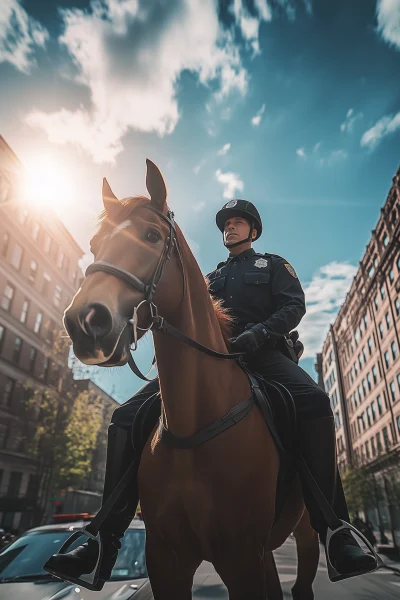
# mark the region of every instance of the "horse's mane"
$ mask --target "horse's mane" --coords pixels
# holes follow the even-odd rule
[[[133,209],[150,201],[149,197],[141,196],[137,196],[124,199],[120,201],[121,208],[117,215],[113,215],[113,220],[111,223],[105,209],[101,212],[98,219],[97,230],[91,241],[91,250],[95,253],[96,243],[106,234],[112,231],[116,224],[122,223],[129,216]],[[210,294],[212,304],[219,324],[224,341],[229,347],[229,340],[231,333],[233,319],[228,310],[222,304],[222,300],[213,298]],[[183,234],[178,225],[176,228],[177,232],[178,242],[184,264],[187,264],[195,259]],[[209,280],[205,277],[208,290],[209,288]]]

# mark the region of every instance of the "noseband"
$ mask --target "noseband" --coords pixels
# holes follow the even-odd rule
[[[168,333],[195,348],[211,356],[227,359],[237,359],[243,356],[243,353],[235,353],[229,354],[217,352],[197,342],[168,323],[158,313],[157,307],[152,300],[167,261],[171,258],[174,246],[178,253],[183,274],[184,286],[182,301],[184,297],[186,280],[182,257],[177,241],[174,217],[174,213],[169,209],[166,215],[150,205],[144,207],[156,214],[168,224],[169,232],[150,282],[146,284],[140,279],[126,270],[105,261],[96,261],[87,267],[85,277],[96,272],[104,272],[120,279],[144,295],[144,299],[134,308],[132,319],[128,321],[133,325],[133,351],[137,350],[138,330],[147,331],[151,329]],[[142,328],[138,326],[138,311],[141,306],[148,304],[152,323],[148,328]],[[140,372],[130,352],[129,354],[128,363],[132,371],[139,377],[147,381],[152,381]],[[154,359],[152,365],[156,364]]]

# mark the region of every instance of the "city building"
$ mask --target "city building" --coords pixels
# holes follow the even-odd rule
[[[70,302],[79,284],[82,274],[79,264],[83,251],[56,215],[49,209],[40,209],[30,204],[21,192],[21,182],[24,170],[23,166],[5,140],[0,135],[0,526],[14,529],[23,528],[29,517],[35,485],[35,464],[27,450],[27,446],[35,431],[38,423],[25,421],[23,408],[27,379],[38,386],[53,386],[61,394],[72,378],[72,371],[68,369],[66,356],[61,360],[54,359],[55,336],[62,327],[62,317],[64,309]]]
[[[379,521],[379,529],[387,530],[390,543],[400,548],[400,500],[396,505],[392,492],[400,486],[400,242],[400,168],[396,174],[377,223],[346,298],[324,342],[322,352],[322,376],[325,388],[330,397],[335,416],[339,463],[342,469],[347,465],[362,470],[365,475],[370,474],[374,483],[380,491],[376,507],[366,506],[368,516],[373,522],[375,518]]]

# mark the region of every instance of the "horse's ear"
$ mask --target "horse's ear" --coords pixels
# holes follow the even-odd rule
[[[111,217],[115,216],[120,207],[120,202],[114,194],[111,189],[105,177],[103,179],[102,194],[104,207],[108,216]]]
[[[146,186],[148,191],[150,195],[152,205],[156,208],[162,212],[165,206],[167,196],[167,192],[165,183],[162,175],[158,167],[153,162],[146,158],[147,171],[146,176]]]

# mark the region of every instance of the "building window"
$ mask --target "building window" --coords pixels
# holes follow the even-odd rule
[[[397,375],[397,382],[399,390],[400,393],[400,373],[398,374]]]
[[[8,252],[9,245],[10,241],[10,236],[8,232],[5,232],[3,236],[2,245],[2,256],[5,257],[7,256]]]
[[[400,435],[400,414],[397,418],[397,422],[398,432]]]
[[[400,301],[398,297],[397,297],[394,303],[396,312],[396,316],[399,317],[400,315]]]
[[[373,436],[370,440],[372,455],[374,458],[376,455],[375,439]]]
[[[15,472],[11,472],[8,486],[7,495],[11,497],[17,498],[19,495],[21,486],[22,476],[22,472],[17,472],[13,471]]]
[[[374,300],[375,310],[378,311],[379,305],[378,301],[378,297],[377,294],[374,298]]]
[[[22,342],[21,338],[17,337],[15,339],[13,352],[12,357],[12,362],[18,364],[20,359],[21,352],[22,346]]]
[[[51,250],[52,240],[49,234],[47,233],[45,234],[44,245],[44,249],[45,253],[49,254]]]
[[[391,323],[389,312],[387,312],[385,316],[386,323],[388,331],[390,329]]]
[[[358,355],[358,360],[360,368],[360,372],[362,369],[362,361],[361,354]]]
[[[0,449],[2,449],[5,447],[7,436],[8,428],[6,424],[0,423]],[[0,486],[1,484],[1,476],[0,478]]]
[[[365,398],[367,394],[366,385],[366,381],[364,378],[362,381],[362,386],[363,394],[364,398]]]
[[[365,365],[367,361],[367,358],[365,346],[364,346],[362,350],[362,351],[364,362]]]
[[[376,406],[374,400],[371,404],[371,411],[372,421],[375,422],[376,418]]]
[[[375,270],[374,266],[372,264],[368,271],[368,274],[369,278],[372,278],[374,274]]]
[[[37,263],[35,260],[31,260],[30,266],[29,279],[30,281],[35,282],[37,273]]]
[[[384,358],[386,367],[388,370],[389,366],[389,353],[387,350],[384,354]]]
[[[381,321],[378,326],[380,334],[380,338],[383,339],[384,333],[383,325]]]
[[[48,382],[48,379],[50,367],[50,361],[48,357],[46,355],[44,359],[43,372],[43,378],[46,383]]]
[[[385,287],[383,283],[380,288],[380,293],[382,301],[383,300],[385,300]]]
[[[44,277],[42,291],[42,293],[46,298],[49,294],[51,282],[51,277],[46,273],[44,273]]]
[[[395,361],[397,357],[397,354],[396,343],[393,341],[391,345],[391,349],[393,361]]]
[[[376,435],[376,442],[378,453],[382,452],[382,446],[380,433],[379,431]]]
[[[371,357],[373,349],[372,341],[371,337],[369,337],[367,342],[369,354]]]
[[[20,317],[20,322],[22,323],[26,323],[29,307],[29,302],[26,298],[23,303],[23,304]]]
[[[0,325],[0,353],[2,348],[4,338],[5,336],[5,330],[4,326]],[[400,379],[399,382],[400,384]]]
[[[10,311],[11,309],[13,297],[14,297],[15,289],[12,285],[8,284],[7,284],[4,291],[2,302],[2,308],[7,311]]]
[[[377,398],[378,411],[379,415],[382,415],[383,411],[382,400],[381,395],[378,395]]]
[[[33,347],[31,347],[29,359],[29,372],[32,373],[34,372],[36,359],[37,355],[37,349]]]
[[[400,272],[400,256],[399,256],[396,263],[399,274]]]
[[[56,266],[61,269],[63,268],[64,262],[64,253],[62,249],[60,248],[59,248],[57,257],[57,261]]]
[[[389,389],[390,387],[390,393],[392,402],[395,402],[396,400],[395,382],[393,380],[390,384]]]
[[[15,386],[15,380],[9,377],[7,377],[5,383],[3,391],[3,405],[8,407],[10,406],[12,402],[12,398]]]
[[[389,241],[389,237],[387,233],[385,233],[385,235],[383,239],[383,245],[386,247],[388,245]]]
[[[389,279],[391,284],[393,283],[394,279],[394,272],[392,267],[389,271]]]
[[[22,206],[19,210],[19,222],[22,226],[25,225],[26,222],[28,217],[28,209],[23,207]]]
[[[366,441],[365,443],[365,447],[366,455],[367,459],[370,459],[370,452],[369,445],[369,441]]]
[[[59,307],[61,303],[62,295],[62,291],[61,287],[57,285],[55,288],[54,296],[53,301],[55,306]]]
[[[384,427],[382,431],[384,440],[384,444],[387,452],[390,448],[390,444],[387,427]]]
[[[34,333],[38,334],[40,331],[40,329],[42,321],[43,316],[41,312],[38,312],[36,316],[34,327]]]
[[[371,426],[371,408],[369,407],[367,407],[366,414],[367,414],[367,418],[368,426]]]
[[[21,245],[17,243],[16,243],[13,249],[11,259],[11,264],[17,269],[15,270],[19,270],[21,265],[23,254],[23,249]]]
[[[372,388],[371,379],[371,374],[369,373],[367,373],[367,381],[368,389],[370,392]]]
[[[36,241],[38,240],[40,230],[40,226],[38,222],[36,221],[35,221],[32,226],[32,236],[35,242]]]

